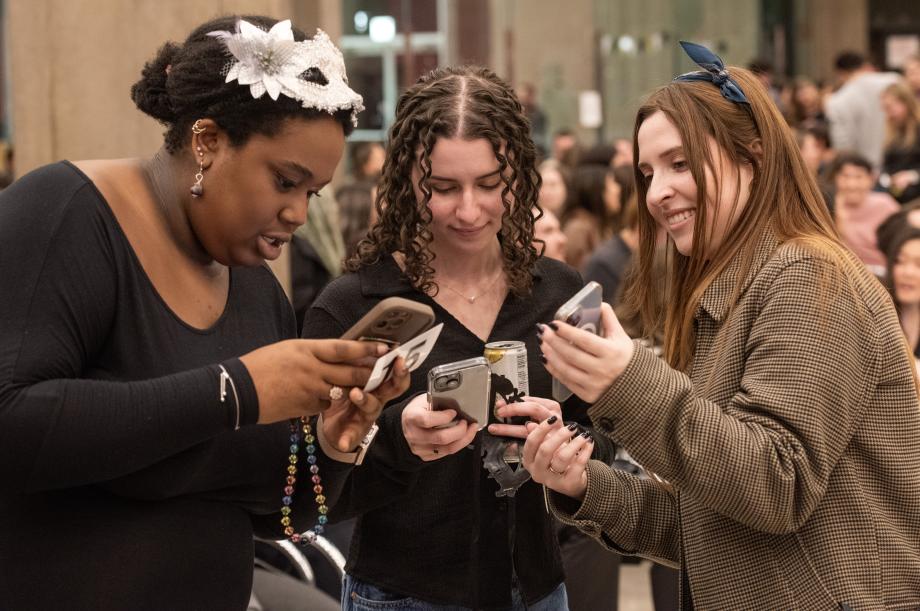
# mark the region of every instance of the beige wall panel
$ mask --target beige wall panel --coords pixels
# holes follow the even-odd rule
[[[803,5],[798,25],[797,72],[817,79],[832,80],[834,76],[833,62],[837,54],[845,49],[866,53],[869,45],[869,20],[867,0],[806,0]]]
[[[491,53],[491,66],[502,76],[511,80],[513,85],[529,81],[537,86],[539,100],[547,115],[549,133],[563,127],[578,128],[577,103],[579,90],[594,89],[593,0],[568,0],[564,3],[554,0],[492,0],[490,7],[492,36]],[[590,132],[580,134],[584,138],[589,138]]]

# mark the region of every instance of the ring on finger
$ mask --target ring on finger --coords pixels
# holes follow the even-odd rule
[[[548,470],[552,473],[560,476],[564,475],[566,470],[561,471],[561,472],[554,469],[551,463],[549,466],[548,464]]]
[[[330,389],[328,394],[331,401],[336,401],[340,400],[344,396],[344,392],[342,388],[338,386],[333,385]]]

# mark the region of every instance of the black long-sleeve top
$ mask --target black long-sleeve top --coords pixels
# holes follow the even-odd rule
[[[183,323],[159,297],[102,195],[76,167],[64,162],[40,168],[0,193],[0,608],[5,611],[78,610],[245,610],[252,585],[253,531],[280,538],[279,515],[289,448],[287,423],[257,427],[258,400],[247,370],[236,357],[264,345],[296,335],[292,309],[268,268],[232,268],[228,300],[221,318],[205,331]],[[219,363],[232,374],[241,403],[241,430],[234,431],[235,409],[219,399]],[[299,527],[308,529],[314,515],[312,495],[305,495],[293,513]],[[348,468],[322,461],[327,483],[343,482]]]
[[[333,281],[308,310],[304,325],[305,337],[338,337],[381,299],[396,295],[430,305],[444,327],[435,346],[422,367],[412,373],[410,390],[385,408],[378,422],[380,429],[362,465],[353,470],[331,513],[333,520],[359,516],[346,569],[355,576],[390,591],[436,603],[483,609],[509,607],[513,578],[530,604],[547,595],[564,579],[550,517],[545,510],[542,487],[530,480],[521,487],[513,501],[496,497],[497,485],[483,468],[480,453],[482,432],[477,436],[474,447],[426,464],[411,452],[401,430],[401,414],[409,398],[427,390],[427,371],[435,366],[484,354],[484,343],[431,298],[412,287],[391,257]],[[583,286],[577,271],[561,263],[541,257],[533,272],[534,281],[531,295],[523,299],[510,294],[502,305],[488,341],[523,340],[527,346],[530,394],[534,396],[551,397],[551,379],[540,360],[535,324],[552,320],[556,309]],[[564,418],[587,424],[587,405],[574,397],[563,406]],[[597,436],[594,457],[610,462],[614,446],[605,437]]]

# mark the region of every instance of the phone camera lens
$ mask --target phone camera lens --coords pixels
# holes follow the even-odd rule
[[[459,385],[459,380],[455,379],[450,379],[447,383],[447,388],[450,389],[454,389],[458,387]]]

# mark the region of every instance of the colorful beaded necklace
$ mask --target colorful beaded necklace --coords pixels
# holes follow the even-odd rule
[[[324,495],[317,463],[315,437],[308,417],[290,420],[290,454],[285,487],[281,510],[282,517],[280,521],[285,535],[293,542],[305,545],[313,542],[317,536],[322,534],[328,521],[328,508],[325,503],[326,499]],[[311,530],[301,533],[296,533],[291,520],[293,497],[297,480],[298,469],[297,464],[301,438],[301,429],[311,476],[319,515],[316,523]]]

